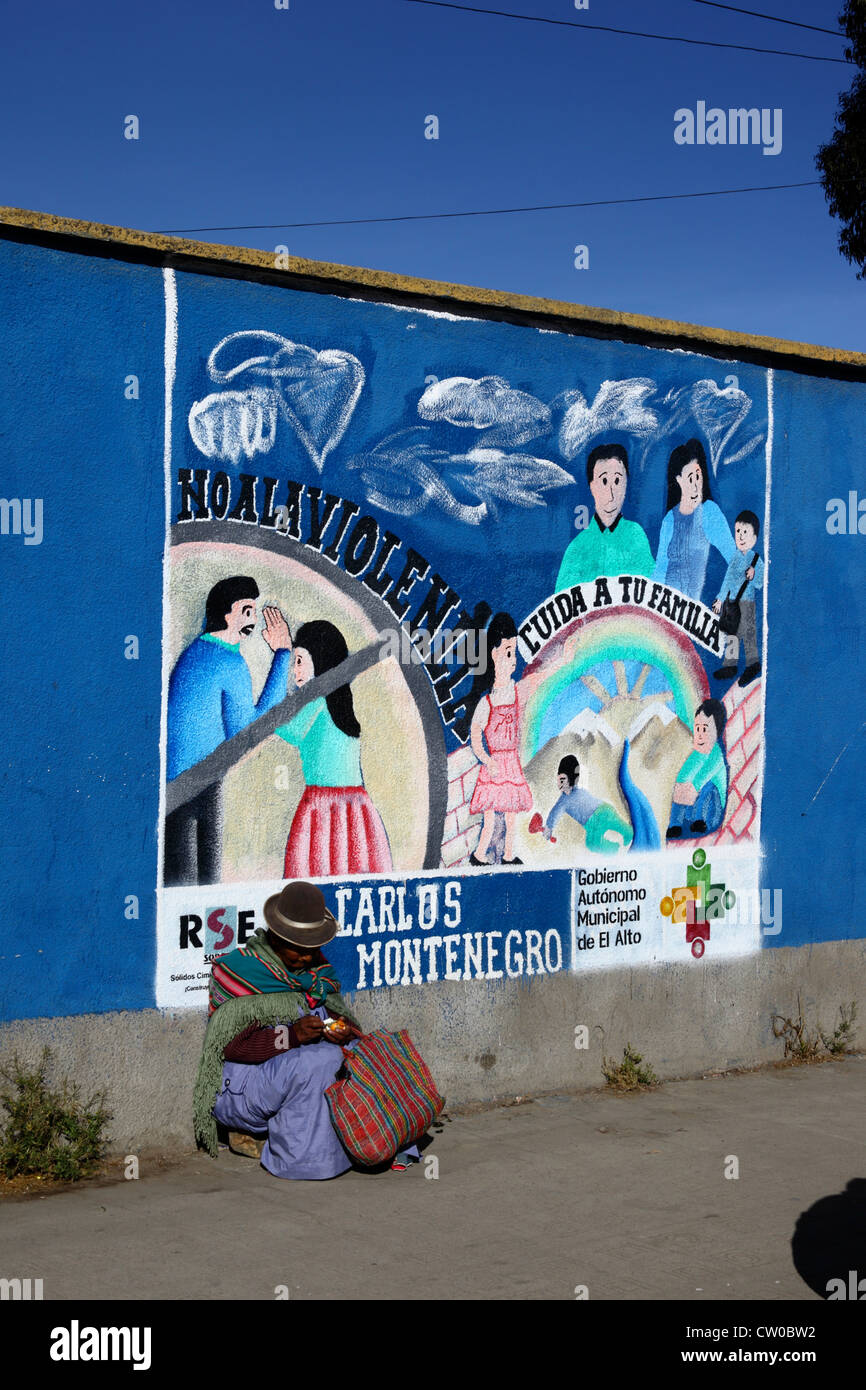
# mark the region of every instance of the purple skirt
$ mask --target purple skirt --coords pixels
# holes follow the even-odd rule
[[[331,1123],[324,1090],[333,1083],[344,1059],[341,1047],[324,1041],[289,1050],[259,1064],[223,1062],[223,1087],[212,1110],[217,1120],[228,1128],[268,1135],[261,1158],[262,1165],[277,1177],[299,1179],[330,1179],[348,1170],[352,1164]]]
[[[324,1091],[334,1082],[343,1062],[343,1048],[325,1040],[280,1053],[267,1061],[255,1065],[224,1061],[222,1088],[212,1109],[215,1118],[229,1129],[268,1135],[260,1161],[267,1171],[280,1178],[321,1180],[332,1178],[349,1170],[353,1166],[332,1124]],[[414,1144],[401,1156],[417,1160],[421,1154]],[[327,1016],[321,1005],[312,1011],[321,1018]]]

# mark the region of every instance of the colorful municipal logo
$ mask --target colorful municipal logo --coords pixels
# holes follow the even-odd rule
[[[722,883],[713,883],[711,866],[707,862],[706,850],[699,848],[694,851],[691,864],[687,869],[687,885],[674,888],[671,895],[663,898],[659,905],[662,916],[671,917],[672,923],[686,923],[686,943],[691,944],[692,955],[699,959],[704,953],[706,944],[710,938],[710,921],[721,918],[736,905],[736,895]]]

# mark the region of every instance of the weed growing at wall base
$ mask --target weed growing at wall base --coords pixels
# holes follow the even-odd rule
[[[840,1017],[839,1022],[831,1035],[821,1030],[822,1042],[829,1053],[834,1056],[844,1055],[851,1050],[856,1032],[857,1003],[852,1001],[847,1005],[840,1005],[839,1012]]]
[[[643,1056],[628,1043],[625,1047],[622,1062],[616,1062],[613,1058],[603,1057],[602,1071],[608,1085],[617,1090],[632,1090],[653,1087],[659,1084],[658,1079],[651,1066],[644,1062]]]
[[[839,1007],[839,1021],[831,1034],[824,1030],[819,1021],[813,1030],[806,1023],[799,994],[797,1018],[775,1014],[771,1018],[774,1036],[784,1040],[784,1058],[797,1062],[806,1063],[822,1060],[823,1056],[841,1057],[851,1050],[856,1030],[857,1005],[855,1001]]]
[[[37,1174],[62,1181],[73,1181],[89,1175],[104,1155],[106,1147],[104,1129],[112,1115],[104,1106],[102,1093],[83,1101],[77,1086],[64,1078],[58,1090],[50,1090],[46,1076],[53,1054],[46,1047],[37,1066],[28,1072],[16,1054],[9,1065],[0,1068],[0,1078],[8,1084],[0,1093],[0,1103],[7,1116],[0,1139],[0,1172],[7,1178]]]

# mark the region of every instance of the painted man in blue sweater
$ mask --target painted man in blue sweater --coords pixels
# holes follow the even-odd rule
[[[251,673],[240,651],[240,642],[256,631],[258,587],[252,577],[238,576],[219,581],[207,595],[204,632],[181,653],[169,681],[167,731],[167,781],[172,781],[286,697],[291,658],[291,638],[286,620],[277,608],[265,606],[263,638],[274,654],[267,680],[257,703],[253,701]],[[218,781],[166,817],[164,885],[216,883],[220,878],[221,840],[221,785]]]

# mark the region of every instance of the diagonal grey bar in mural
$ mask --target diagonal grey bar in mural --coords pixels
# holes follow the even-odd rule
[[[226,741],[198,763],[167,783],[165,813],[170,814],[215,783],[221,781],[240,760],[271,736],[279,725],[289,722],[301,709],[315,699],[325,697],[382,660],[383,646],[388,640],[388,633],[382,633],[376,640],[352,655],[341,664],[311,681],[303,689],[295,691],[278,704]]]

